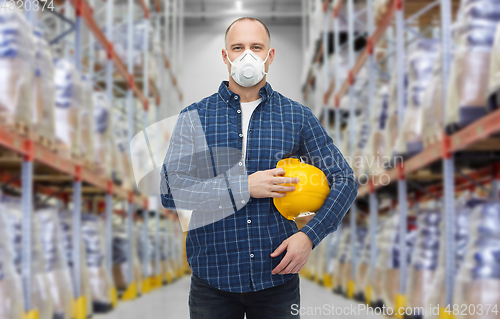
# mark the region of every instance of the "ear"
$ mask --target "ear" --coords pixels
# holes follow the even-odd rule
[[[269,59],[269,65],[271,65],[273,63],[275,55],[275,49],[273,48],[271,48],[269,54],[268,61]]]
[[[227,59],[227,50],[225,48],[221,48],[223,49],[221,50],[223,62],[227,65],[230,62]]]

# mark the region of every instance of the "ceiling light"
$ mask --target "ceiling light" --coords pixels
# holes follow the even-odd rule
[[[243,4],[242,0],[238,0],[235,2],[236,10],[236,11],[240,12],[243,11]]]

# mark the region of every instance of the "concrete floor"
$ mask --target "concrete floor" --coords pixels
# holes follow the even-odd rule
[[[105,315],[96,315],[92,318],[99,319],[168,319],[172,318],[177,319],[189,319],[188,298],[190,283],[190,277],[188,275],[170,284],[148,294],[136,300],[128,302],[121,302],[115,310]],[[359,310],[357,303],[337,295],[313,282],[302,277],[300,279],[301,303],[301,309],[296,311],[301,311],[301,318],[335,318],[362,319],[380,319],[384,318],[383,316],[369,315],[367,311]],[[340,313],[335,314],[336,310]]]

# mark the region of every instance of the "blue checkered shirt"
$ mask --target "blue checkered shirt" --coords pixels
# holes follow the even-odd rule
[[[248,176],[256,171],[274,169],[279,159],[294,157],[321,169],[327,177],[331,190],[324,204],[301,230],[311,239],[315,247],[329,234],[335,231],[356,198],[358,187],[351,168],[321,124],[309,108],[280,94],[267,83],[258,91],[263,100],[253,111],[248,128],[246,155],[243,166],[247,174],[241,174],[242,148],[242,127],[240,97],[228,88],[228,81],[223,81],[217,93],[186,107],[181,111],[170,140],[161,176],[161,200],[164,208],[193,210],[186,241],[187,260],[193,272],[214,287],[222,290],[239,293],[261,290],[282,284],[296,274],[272,275],[271,271],[279,264],[287,251],[276,257],[269,256],[284,240],[299,231],[296,223],[283,217],[274,206],[272,198],[250,198],[248,187]],[[196,131],[196,122],[204,135],[201,142],[192,136]],[[176,197],[173,187],[188,190]],[[215,218],[209,212],[226,211]],[[207,149],[199,148],[204,142]]]

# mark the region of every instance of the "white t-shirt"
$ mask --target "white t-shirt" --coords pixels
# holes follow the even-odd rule
[[[247,136],[250,118],[255,108],[259,105],[262,100],[262,97],[259,99],[251,102],[241,103],[242,128],[243,140],[242,150],[243,154],[243,160],[245,160],[246,156],[246,150]]]

